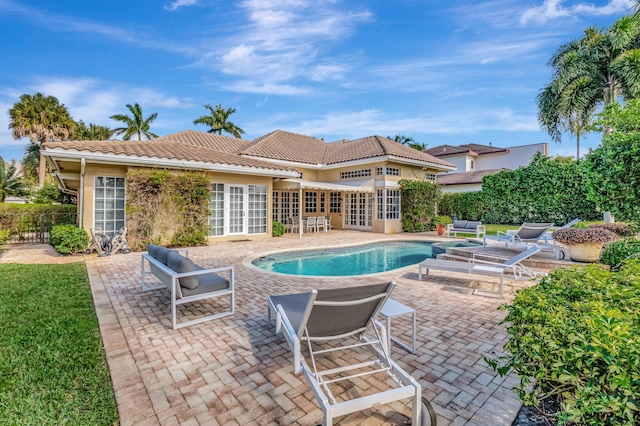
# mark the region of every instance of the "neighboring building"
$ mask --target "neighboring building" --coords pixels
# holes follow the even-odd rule
[[[456,169],[450,162],[379,136],[328,143],[316,138],[278,130],[251,141],[190,130],[147,141],[69,141],[44,143],[42,151],[62,189],[78,196],[79,225],[87,229],[98,227],[110,233],[126,225],[126,176],[128,172],[144,169],[197,170],[206,172],[212,187],[210,237],[222,239],[236,238],[240,235],[257,238],[271,235],[272,219],[285,223],[288,217],[330,215],[333,228],[389,233],[401,232],[399,182],[401,178],[434,180],[437,173]]]
[[[503,170],[513,170],[529,164],[537,152],[548,156],[548,143],[535,144],[501,148],[489,145],[469,144],[456,146],[442,145],[425,150],[425,152],[450,163],[457,167],[457,171],[453,173],[441,172],[437,177],[437,181],[442,187],[443,192],[465,192],[481,190],[481,183],[484,176],[497,173]]]

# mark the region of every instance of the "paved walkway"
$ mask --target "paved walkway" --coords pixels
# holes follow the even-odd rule
[[[496,310],[503,301],[495,298],[471,295],[472,287],[497,288],[498,279],[439,272],[418,282],[416,265],[366,277],[332,278],[293,277],[267,273],[251,266],[247,258],[266,252],[335,246],[393,239],[438,239],[433,235],[400,234],[387,236],[369,233],[333,231],[327,234],[305,235],[303,239],[290,235],[258,242],[244,241],[220,243],[190,249],[190,257],[204,267],[235,265],[237,301],[236,313],[232,316],[177,330],[171,330],[169,294],[161,290],[143,293],[140,288],[140,255],[132,253],[99,258],[95,255],[60,258],[47,246],[11,246],[0,262],[55,263],[62,260],[86,262],[122,425],[314,425],[322,422],[322,414],[304,378],[293,374],[292,361],[285,341],[266,320],[266,296],[322,288],[390,281],[398,282],[392,298],[417,309],[417,352],[412,355],[393,344],[393,358],[421,383],[424,394],[434,403],[439,425],[510,425],[521,404],[512,389],[518,381],[513,377],[502,378],[487,366],[482,357],[499,355],[507,338],[501,321],[506,313]],[[410,418],[409,402],[388,405],[343,417],[339,425],[403,424]],[[394,318],[393,335],[409,341],[410,319]],[[531,283],[505,280],[506,300],[512,299],[515,290]],[[358,391],[367,391],[380,384],[361,381]]]

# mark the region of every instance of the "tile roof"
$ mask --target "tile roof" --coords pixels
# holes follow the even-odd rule
[[[221,152],[237,154],[251,145],[253,142],[238,138],[192,130],[183,131],[154,139],[155,142],[170,141],[208,148]]]
[[[44,144],[45,150],[52,149],[60,149],[68,151],[78,151],[99,154],[125,156],[142,158],[146,160],[161,159],[239,166],[274,170],[293,171],[293,169],[276,165],[270,162],[262,161],[212,149],[194,144],[174,141],[169,136],[148,141],[80,141],[48,142]]]
[[[465,154],[477,156],[478,155],[490,154],[502,152],[508,152],[508,148],[501,148],[492,146],[477,144],[463,144],[458,146],[446,145],[442,145],[427,149],[424,151],[437,157],[447,156],[450,155]]]
[[[439,165],[452,167],[453,165],[432,155],[406,146],[381,136],[372,136],[354,140],[340,140],[327,144],[327,151],[324,160],[326,164],[332,164],[374,157],[387,156],[393,156],[413,160],[421,161]]]
[[[437,175],[436,179],[438,184],[443,185],[452,185],[473,184],[477,184],[481,183],[484,176],[496,174],[504,170],[509,170],[507,169],[490,169],[486,170],[482,170],[458,173],[446,174],[441,175]]]
[[[392,156],[445,167],[455,167],[446,161],[380,136],[372,136],[354,140],[342,140],[329,143],[317,138],[280,130],[275,131],[251,141],[192,130],[188,130],[146,141],[78,141],[50,142],[43,145],[45,149],[57,149],[144,158],[162,158],[171,160],[223,164],[279,170],[294,170],[285,166],[275,165],[272,160],[278,160],[313,165],[322,164],[326,165],[379,157]]]
[[[242,151],[242,155],[249,155],[268,159],[272,159],[310,164],[322,164],[326,147],[326,143],[319,139],[312,137],[280,130],[276,130],[259,138],[255,139],[250,147]]]

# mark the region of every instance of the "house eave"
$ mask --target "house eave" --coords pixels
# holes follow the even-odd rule
[[[227,173],[253,175],[275,177],[298,177],[299,173],[295,171],[279,170],[274,170],[248,166],[204,162],[200,161],[194,161],[178,160],[156,157],[144,157],[104,154],[92,152],[49,149],[41,151],[43,155],[54,160],[80,161],[83,158],[94,163],[109,165],[124,165],[142,167],[158,167],[176,169],[202,170]]]

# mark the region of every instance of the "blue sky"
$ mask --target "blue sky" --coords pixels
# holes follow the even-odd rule
[[[633,3],[627,0],[594,1],[530,0],[449,1],[431,0],[346,0],[232,0],[42,1],[0,0],[0,111],[0,155],[6,160],[21,159],[28,140],[14,141],[8,128],[8,111],[22,94],[40,92],[58,97],[76,120],[115,127],[110,115],[127,112],[125,104],[139,102],[145,115],[159,113],[151,129],[160,136],[187,129],[207,130],[206,126],[193,124],[194,119],[206,113],[203,104],[237,108],[230,120],[245,130],[247,140],[280,129],[323,138],[327,141],[375,135],[390,136],[402,134],[432,147],[442,144],[487,143],[503,147],[549,141],[550,155],[575,155],[575,139],[568,135],[557,145],[538,126],[535,97],[552,76],[546,62],[559,45],[581,36],[587,26],[605,27],[630,11]],[[597,146],[601,137],[595,133],[583,140],[581,151]]]

